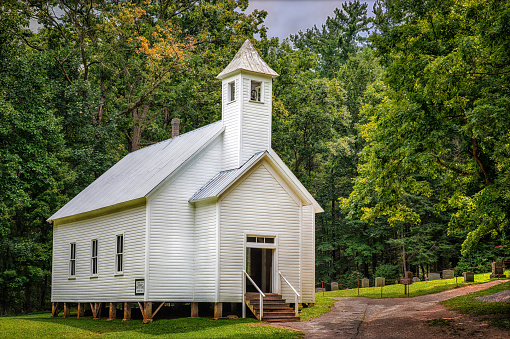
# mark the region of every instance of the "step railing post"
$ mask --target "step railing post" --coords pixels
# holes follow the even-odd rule
[[[263,314],[263,299],[262,294],[259,294],[260,311],[260,319],[262,322]]]
[[[279,270],[278,274],[291,289],[294,292],[295,296],[295,316],[298,317],[298,299],[300,296],[299,294],[286,278],[284,277],[280,271]]]
[[[295,316],[298,317],[298,296],[299,295],[295,294]]]

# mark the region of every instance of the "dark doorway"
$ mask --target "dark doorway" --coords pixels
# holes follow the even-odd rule
[[[253,248],[246,248],[246,270],[248,274],[264,293],[272,293],[272,275],[273,253],[273,249]],[[258,292],[251,282],[246,277],[246,292]]]

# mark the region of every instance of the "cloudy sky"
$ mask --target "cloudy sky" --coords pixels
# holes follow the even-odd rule
[[[264,23],[268,28],[268,37],[278,37],[282,39],[301,30],[303,31],[316,25],[319,27],[323,24],[328,16],[333,16],[334,9],[340,7],[342,3],[347,1],[339,0],[250,0],[250,4],[246,12],[251,13],[254,9],[265,10],[269,13]],[[368,11],[371,12],[375,0],[365,0],[364,2],[368,3]]]

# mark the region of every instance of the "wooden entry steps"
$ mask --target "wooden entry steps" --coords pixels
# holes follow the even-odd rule
[[[265,293],[266,297],[263,300],[263,316],[260,320],[260,306],[259,293],[246,293],[245,300],[248,307],[259,320],[270,322],[277,322],[298,321],[300,317],[296,317],[294,311],[289,304],[285,302],[280,294],[272,293]]]

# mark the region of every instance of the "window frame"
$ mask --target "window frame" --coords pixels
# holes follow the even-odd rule
[[[236,89],[236,82],[235,80],[228,83],[228,88],[227,101],[228,103],[236,101],[236,97],[235,93]]]
[[[262,100],[263,96],[263,81],[256,80],[252,79],[250,79],[250,91],[249,100],[250,102],[259,103],[263,103],[264,101]],[[261,85],[259,86],[258,87],[257,97],[254,101],[252,97],[252,92],[254,91],[253,87],[254,83],[257,83]]]
[[[91,242],[91,248],[90,259],[91,257],[90,264],[90,273],[91,277],[97,277],[98,275],[98,239],[92,239]],[[94,270],[95,267],[95,272]]]
[[[71,279],[75,279],[76,277],[76,242],[71,242],[69,248],[69,257],[68,274],[68,278]]]
[[[124,234],[117,234],[115,238],[115,264],[114,271],[115,275],[123,275],[124,273]],[[119,238],[121,238],[120,247],[121,247],[119,252]],[[120,267],[119,266],[119,261],[120,263]],[[119,268],[121,269],[119,271],[118,268]]]

